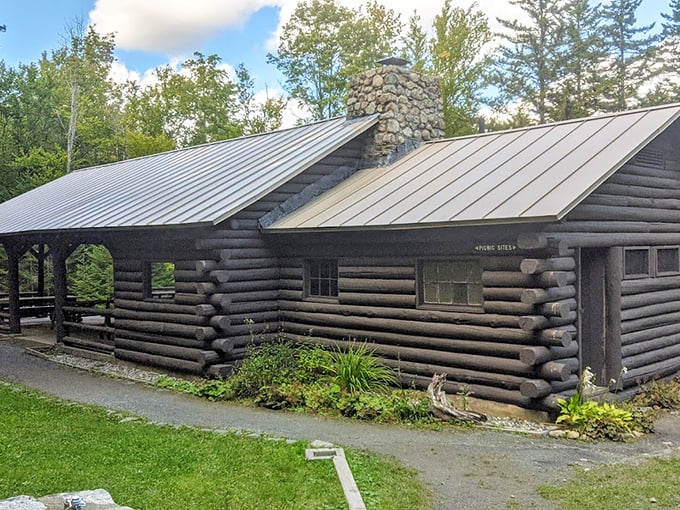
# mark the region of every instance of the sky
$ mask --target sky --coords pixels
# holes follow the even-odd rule
[[[68,26],[78,19],[95,26],[99,32],[116,34],[116,53],[115,76],[119,79],[129,78],[147,81],[156,67],[168,64],[175,65],[199,51],[206,55],[217,54],[229,69],[243,63],[255,80],[255,89],[261,93],[268,92],[270,96],[281,94],[283,77],[273,65],[266,62],[267,53],[276,51],[277,35],[294,10],[298,0],[0,0],[0,25],[6,25],[6,32],[0,32],[0,59],[10,66],[38,61],[42,53],[59,47]],[[487,14],[493,29],[496,17],[511,19],[518,13],[508,0],[477,0],[478,7]],[[643,0],[637,13],[639,23],[661,22],[660,12],[670,12],[667,0]],[[415,5],[424,25],[429,26],[443,4],[443,0],[419,0]],[[402,21],[406,21],[414,12],[414,2],[410,0],[378,0],[383,4],[401,14]],[[337,0],[341,4],[356,8],[365,4],[367,0]],[[453,0],[453,6],[468,7],[472,0]]]

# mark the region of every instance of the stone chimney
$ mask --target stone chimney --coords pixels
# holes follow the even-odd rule
[[[406,66],[407,61],[396,58],[388,58],[378,62],[382,66],[351,77],[347,106],[347,118],[352,119],[377,113],[381,116],[374,130],[365,154],[371,165],[386,165],[398,159],[426,141],[441,138],[444,133],[443,103],[439,79],[409,70]]]

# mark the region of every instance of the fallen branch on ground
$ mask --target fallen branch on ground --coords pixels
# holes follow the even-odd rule
[[[450,404],[442,387],[446,379],[446,374],[433,374],[432,382],[428,385],[427,392],[429,400],[429,411],[436,417],[444,421],[449,421],[452,419],[463,421],[474,421],[479,422],[486,421],[487,417],[483,414],[467,411],[457,409]]]

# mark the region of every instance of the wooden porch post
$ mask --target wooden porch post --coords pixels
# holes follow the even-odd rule
[[[67,298],[67,279],[66,260],[73,250],[75,246],[65,243],[63,244],[56,244],[50,247],[53,264],[54,287],[55,301],[54,317],[56,338],[57,343],[62,343],[66,334],[64,323],[64,308]]]
[[[605,276],[606,285],[605,298],[606,302],[605,349],[605,361],[606,373],[609,380],[614,379],[620,384],[622,366],[621,335],[621,286],[623,262],[622,264],[623,250],[620,246],[607,249]]]
[[[6,241],[4,244],[7,255],[8,265],[8,295],[9,303],[8,307],[9,319],[9,325],[10,333],[18,334],[21,333],[20,315],[19,262],[22,254],[20,247]]]

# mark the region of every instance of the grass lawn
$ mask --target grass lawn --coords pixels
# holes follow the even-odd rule
[[[655,459],[633,466],[618,465],[601,467],[588,471],[582,471],[569,483],[561,487],[541,487],[538,492],[547,499],[561,502],[560,508],[567,510],[635,510],[665,508],[680,509],[680,459]]]
[[[111,415],[102,409],[64,402],[0,381],[0,500],[19,494],[39,496],[55,493],[100,488],[107,489],[118,504],[131,506],[137,510],[298,509],[345,509],[346,504],[332,461],[307,462],[303,457],[306,444],[248,438],[232,434],[220,435],[187,428],[179,429],[146,424],[141,421],[121,423],[120,416]],[[345,454],[368,509],[431,509],[429,494],[415,481],[414,473],[398,465],[364,453],[348,450]]]

